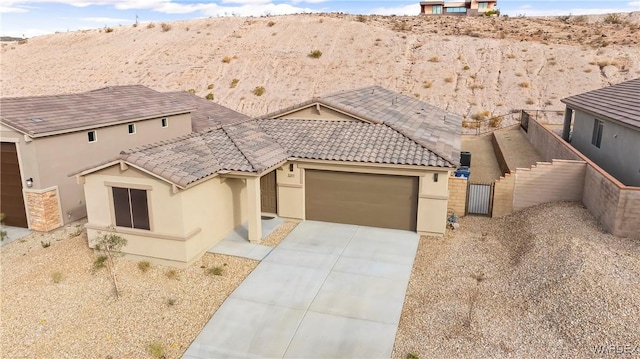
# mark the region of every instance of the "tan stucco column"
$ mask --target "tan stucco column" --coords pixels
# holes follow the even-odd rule
[[[247,178],[246,182],[247,190],[247,208],[248,230],[248,238],[251,243],[259,243],[262,237],[261,218],[261,206],[260,181],[260,177],[254,177],[252,178]]]

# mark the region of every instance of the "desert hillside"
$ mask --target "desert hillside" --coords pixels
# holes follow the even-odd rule
[[[3,97],[68,93],[90,90],[110,85],[142,84],[158,90],[193,90],[201,97],[213,92],[215,101],[249,115],[260,115],[327,93],[375,84],[403,92],[464,115],[487,110],[497,115],[519,108],[556,110],[562,108],[560,98],[640,76],[640,13],[606,16],[542,18],[395,17],[312,14],[257,18],[213,18],[158,24],[145,24],[54,34],[16,42],[2,42],[1,58],[1,93]],[[264,94],[257,96],[252,91],[259,86],[264,87]],[[319,58],[309,56],[314,49],[322,52]]]

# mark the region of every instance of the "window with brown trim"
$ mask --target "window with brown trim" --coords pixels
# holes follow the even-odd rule
[[[115,215],[116,226],[148,230],[150,230],[150,226],[147,196],[147,191],[143,190],[117,187],[112,187]]]

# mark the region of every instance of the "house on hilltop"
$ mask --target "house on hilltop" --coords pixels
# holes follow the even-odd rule
[[[48,231],[86,216],[84,188],[68,175],[73,171],[117,156],[123,148],[132,148],[159,141],[167,140],[224,123],[244,120],[248,117],[188,93],[161,93],[140,85],[108,87],[88,92],[64,95],[4,98],[0,98],[0,132],[2,168],[0,182],[0,211],[5,214],[5,224],[41,231]]]
[[[486,12],[494,9],[497,4],[497,0],[489,0],[485,1],[481,0],[450,1],[438,0],[431,0],[427,1],[421,1],[420,4],[421,9],[420,14],[427,15],[482,15]]]
[[[565,117],[563,132],[563,138],[568,141],[571,132],[570,144],[625,185],[630,186],[640,187],[640,77],[625,82],[565,98],[561,100],[566,106]],[[570,131],[573,118],[573,132]]]
[[[262,214],[269,214],[299,220],[314,220],[409,230],[424,234],[444,235],[448,206],[448,178],[459,162],[462,118],[418,100],[377,86],[373,86],[322,97],[255,119],[220,125],[204,131],[123,152],[116,158],[87,168],[75,174],[85,189],[88,219],[87,228],[90,241],[100,233],[116,232],[127,238],[128,244],[123,250],[128,256],[179,267],[189,265],[236,227],[247,221],[249,241],[260,242]]]

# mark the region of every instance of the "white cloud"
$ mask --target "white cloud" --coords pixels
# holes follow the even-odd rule
[[[635,8],[635,9],[640,11],[640,1],[632,1],[627,3],[629,7]]]
[[[9,6],[2,5],[1,7],[0,5],[0,13],[25,13],[29,11],[29,9],[27,8],[16,6],[9,5]]]
[[[385,15],[418,15],[420,12],[420,6],[418,1],[414,4],[398,7],[383,7],[375,8],[369,11],[368,14]]]
[[[80,20],[88,22],[101,23],[107,24],[108,23],[112,24],[121,23],[130,23],[134,22],[130,19],[115,18],[105,17],[86,17],[84,18],[80,18]]]
[[[291,3],[293,4],[306,3],[313,4],[322,3],[326,1],[327,0],[292,0]]]

